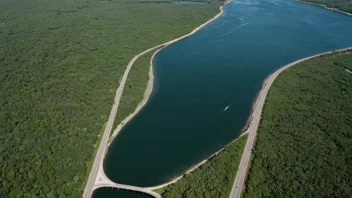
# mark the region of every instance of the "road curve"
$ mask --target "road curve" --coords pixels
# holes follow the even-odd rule
[[[121,184],[110,185],[108,184],[101,184],[96,186],[99,188],[104,187],[109,187],[119,189],[129,190],[133,191],[140,192],[151,195],[152,196],[156,198],[161,198],[163,197],[159,194],[151,190],[149,190],[145,188],[134,186],[127,185]]]
[[[268,77],[265,81],[262,89],[254,105],[254,110],[252,114],[252,120],[249,126],[248,131],[248,139],[243,153],[238,171],[231,191],[230,198],[240,198],[244,185],[247,171],[249,164],[252,149],[254,144],[254,140],[256,137],[261,117],[262,111],[265,101],[267,95],[270,88],[274,81],[280,73],[286,69],[306,60],[326,54],[339,51],[350,50],[352,49],[352,47],[346,48],[322,53],[301,59],[288,64],[282,67]]]
[[[103,136],[102,138],[93,163],[82,197],[85,198],[90,198],[95,188],[94,187],[98,176],[99,170],[103,163],[104,157],[106,153],[109,138],[118,108],[121,97],[123,93],[124,87],[130,70],[135,61],[141,56],[151,51],[160,47],[165,47],[171,44],[190,36],[220,16],[223,12],[223,6],[232,1],[230,0],[220,7],[220,13],[219,13],[211,19],[196,28],[190,33],[175,39],[148,49],[135,56],[128,64],[115,95],[114,101],[109,117],[108,121],[104,130]],[[122,185],[124,184],[119,184]]]
[[[102,164],[105,155],[110,134],[119,104],[127,78],[129,72],[133,64],[139,57],[148,52],[160,46],[161,45],[154,47],[147,50],[135,56],[129,63],[124,73],[122,80],[121,80],[119,88],[117,89],[114,101],[106,127],[103,134],[98,150],[96,154],[94,162],[90,173],[88,179],[85,189],[84,188],[83,198],[90,198],[93,192],[93,187],[95,183],[98,174],[99,168]]]

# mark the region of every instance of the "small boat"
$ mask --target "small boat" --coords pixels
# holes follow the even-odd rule
[[[226,111],[228,109],[230,105],[226,107],[225,107],[224,111]]]

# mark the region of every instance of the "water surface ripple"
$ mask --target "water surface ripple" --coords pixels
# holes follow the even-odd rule
[[[225,6],[223,15],[205,27],[195,34],[160,51],[155,58],[155,85],[151,98],[143,109],[132,121],[128,123],[111,145],[107,154],[104,165],[107,176],[115,182],[140,186],[152,186],[162,184],[181,174],[192,166],[213,153],[238,136],[250,113],[252,103],[265,77],[280,67],[295,60],[321,52],[352,46],[352,17],[318,7],[286,0],[250,0],[240,1],[234,0],[229,5]]]

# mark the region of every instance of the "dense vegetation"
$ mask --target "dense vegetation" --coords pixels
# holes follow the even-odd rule
[[[241,158],[246,142],[248,135],[244,135],[237,140],[215,156],[210,159],[209,161],[202,165],[191,173],[186,175],[181,179],[175,183],[157,191],[161,193],[164,198],[173,198],[177,197],[190,198],[196,197],[211,198],[228,198],[231,192],[232,186],[235,179]]]
[[[352,54],[345,54],[335,53],[305,61],[283,72],[276,80],[271,88],[265,105],[256,143],[253,153],[253,158],[246,186],[244,197],[352,197],[352,105],[351,101],[352,95],[352,75],[343,68],[352,66]]]
[[[94,147],[108,117],[118,83],[127,64],[134,55],[148,48],[180,36],[190,31],[219,12],[219,2],[201,5],[145,4],[118,1],[92,0],[1,0],[0,5],[0,124],[0,195],[6,197],[80,197],[93,159]]]
[[[322,5],[324,5],[330,8],[338,9],[339,10],[350,13],[352,14],[352,1],[350,0],[301,0],[307,2]]]
[[[341,67],[349,70],[352,71],[352,55],[347,53],[346,54],[342,54],[338,56],[337,55],[334,59],[334,63],[339,66]]]

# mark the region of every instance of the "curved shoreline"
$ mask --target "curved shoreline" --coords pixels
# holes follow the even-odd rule
[[[253,114],[250,116],[253,118],[248,129],[248,133],[249,135],[245,147],[244,152],[242,155],[239,167],[240,168],[236,175],[235,180],[232,187],[230,198],[240,198],[247,174],[248,166],[250,163],[251,152],[254,144],[260,123],[263,108],[265,104],[267,95],[271,87],[275,80],[283,71],[304,61],[321,56],[329,54],[336,52],[340,52],[350,50],[352,50],[352,46],[347,48],[339,49],[321,53],[303,58],[290,63],[283,66],[278,69],[273,73],[269,75],[263,83],[263,86],[259,93],[259,97],[256,99]]]
[[[163,49],[168,46],[174,43],[192,35],[205,26],[212,22],[223,14],[223,7],[230,3],[231,1],[232,0],[227,0],[224,4],[220,6],[220,12],[212,18],[194,29],[189,33],[173,40],[167,42],[148,49],[141,53],[139,54],[144,54],[150,51],[159,47],[161,47],[161,48],[154,52],[154,53],[151,58],[150,63],[149,78],[146,91],[145,90],[144,96],[142,100],[137,106],[134,112],[128,116],[123,120],[119,124],[113,132],[112,136],[110,138],[109,142],[108,147],[110,144],[122,129],[124,125],[134,118],[135,115],[139,113],[139,112],[144,106],[147,102],[152,92],[153,86],[154,77],[153,70],[153,61],[156,54]]]
[[[352,16],[352,14],[338,9],[329,7],[326,5],[322,4],[318,4],[304,1],[298,0],[293,0],[297,2],[298,2],[312,5],[322,7],[328,10],[339,12],[346,15],[351,16]]]
[[[161,48],[155,51],[152,56],[150,60],[149,79],[147,85],[147,87],[144,93],[143,99],[142,100],[137,106],[134,112],[132,113],[123,120],[121,122],[116,128],[113,133],[109,140],[108,146],[110,146],[111,143],[118,134],[122,129],[126,123],[127,123],[142,109],[149,99],[150,95],[151,95],[154,83],[153,64],[154,57],[156,54],[157,53],[165,47],[161,47]]]
[[[215,156],[219,153],[221,152],[228,147],[228,146],[236,141],[244,135],[247,134],[248,131],[246,131],[241,134],[241,135],[230,142],[224,146],[219,150],[211,155],[200,162],[194,165],[189,169],[186,171],[181,175],[170,181],[166,183],[155,186],[145,188],[149,190],[154,190],[165,187],[171,184],[175,183],[179,180],[181,179],[186,175],[192,172]]]

